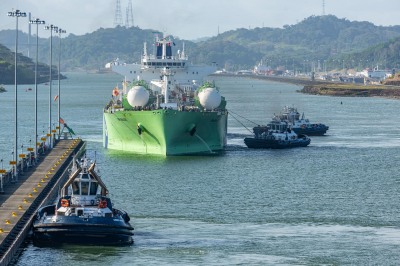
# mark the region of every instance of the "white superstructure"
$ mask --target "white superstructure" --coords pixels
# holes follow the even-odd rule
[[[118,59],[111,63],[106,64],[106,68],[111,68],[113,72],[123,75],[128,81],[139,80],[145,80],[146,82],[150,82],[154,80],[160,80],[160,76],[166,68],[171,74],[172,80],[168,80],[173,84],[176,84],[180,86],[187,84],[191,85],[195,81],[203,81],[204,77],[215,72],[217,69],[216,63],[210,66],[204,65],[192,65],[189,61],[185,53],[184,44],[182,51],[178,50],[175,56],[172,51],[172,48],[175,44],[170,36],[167,36],[161,39],[156,36],[155,43],[155,54],[147,54],[147,44],[144,43],[143,55],[142,55],[140,64],[136,63],[129,64],[121,62]]]

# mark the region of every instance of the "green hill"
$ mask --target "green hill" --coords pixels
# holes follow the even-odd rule
[[[387,42],[395,38],[400,36],[400,26],[394,26],[388,27],[376,26],[369,22],[364,22],[350,21],[346,19],[340,19],[332,15],[325,16],[312,16],[295,25],[285,25],[283,29],[275,28],[269,28],[241,29],[226,32],[208,40],[208,42],[216,40],[228,40],[244,47],[252,51],[258,52],[263,54],[263,60],[274,67],[281,66],[290,66],[294,65],[300,67],[305,63],[314,61],[314,62],[327,60],[337,58],[341,55],[346,55],[357,52],[360,52],[373,46]],[[396,62],[388,61],[388,65],[396,64]],[[377,58],[371,57],[370,61],[374,61]]]
[[[400,69],[400,37],[398,37],[389,41],[372,46],[360,52],[351,53],[347,54],[343,54],[329,60],[329,63],[333,65],[337,64],[339,62],[343,62],[345,68],[361,68],[361,66],[366,65],[371,68],[388,69],[396,68],[394,69]]]
[[[15,84],[15,53],[10,50],[6,47],[0,44],[0,84]],[[35,80],[35,63],[29,58],[18,53],[18,84],[34,84]],[[38,66],[38,83],[43,83],[49,81],[49,66],[41,63]],[[53,67],[53,79],[58,79],[58,74],[57,69]],[[61,78],[65,78],[63,75]]]
[[[354,65],[365,67],[377,64],[385,57],[387,67],[398,67],[399,62],[396,56],[390,56],[389,49],[382,51],[386,44],[400,36],[400,26],[377,26],[369,22],[350,21],[346,19],[340,19],[332,15],[325,16],[312,16],[294,25],[286,25],[282,28],[270,28],[238,29],[225,32],[214,37],[197,42],[185,41],[175,37],[176,49],[182,49],[182,43],[185,42],[185,51],[192,63],[203,63],[208,64],[215,61],[220,67],[228,66],[233,69],[250,68],[262,59],[267,64],[273,67],[284,66],[289,69],[294,68],[298,69],[315,64],[329,61],[332,68],[336,63],[337,66],[344,65],[343,60],[347,60],[346,67],[350,67],[349,55],[355,61]],[[127,62],[138,62],[143,51],[143,43],[147,42],[148,52],[152,52],[153,47],[154,31],[141,29],[137,27],[128,28],[122,27],[102,29],[80,36],[71,34],[62,40],[61,70],[77,69],[90,70],[102,68],[106,63],[118,58]],[[49,62],[49,42],[48,38],[40,38],[39,57],[41,62]],[[13,44],[14,33],[10,31],[0,31],[0,42],[9,47]],[[57,59],[59,52],[59,37],[53,37],[53,54]],[[27,34],[21,34],[22,50],[26,54]],[[41,37],[47,33],[40,33]],[[367,49],[376,49],[368,52]]]

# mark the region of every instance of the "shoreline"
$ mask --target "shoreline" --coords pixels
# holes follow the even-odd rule
[[[308,94],[327,96],[350,97],[379,97],[395,99],[400,99],[400,86],[388,85],[367,85],[351,83],[340,83],[318,80],[311,81],[306,79],[287,77],[270,76],[250,75],[221,74],[220,74],[213,74],[216,76],[241,77],[262,80],[268,80],[278,82],[288,83],[304,87],[297,92]]]

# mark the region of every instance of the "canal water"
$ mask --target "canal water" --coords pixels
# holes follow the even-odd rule
[[[232,111],[228,124],[228,145],[225,152],[219,155],[164,157],[138,155],[107,150],[102,147],[102,111],[120,77],[112,74],[100,75],[67,72],[68,79],[62,81],[62,105],[61,116],[77,135],[88,142],[88,154],[97,160],[101,175],[108,187],[115,206],[128,212],[135,230],[134,245],[125,247],[108,247],[68,245],[61,247],[38,248],[28,241],[16,265],[262,265],[396,265],[400,260],[400,220],[399,209],[400,175],[398,169],[400,158],[399,100],[376,98],[345,98],[305,95],[297,92],[301,87],[289,84],[239,78],[214,78],[227,100],[227,108]],[[286,105],[294,106],[313,122],[322,122],[331,126],[326,137],[313,137],[309,147],[287,150],[249,150],[242,141],[254,124],[265,124]],[[13,86],[6,86],[8,92],[0,94],[0,157],[6,162],[10,161],[13,144],[14,98]],[[27,89],[33,85],[20,85],[19,143],[27,147],[32,143],[33,133],[34,92]],[[47,130],[49,86],[39,85],[39,133]],[[53,109],[56,118],[56,104]]]

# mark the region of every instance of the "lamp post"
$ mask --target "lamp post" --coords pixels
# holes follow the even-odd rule
[[[36,53],[35,72],[35,134],[35,150],[34,148],[35,156],[35,162],[37,162],[38,153],[38,149],[37,148],[38,144],[37,137],[38,139],[37,124],[37,97],[38,95],[37,90],[38,92],[37,83],[37,77],[38,57],[38,32],[39,24],[45,24],[45,21],[43,21],[38,18],[35,20],[30,20],[29,23],[32,24],[36,24]]]
[[[17,101],[17,95],[18,97],[17,88],[17,83],[18,85],[17,78],[17,64],[18,44],[18,18],[21,17],[26,17],[26,13],[19,10],[15,10],[15,11],[8,12],[8,16],[17,18],[16,19],[16,33],[15,54],[15,136],[14,159],[15,163],[17,162],[18,158],[18,150],[17,152],[18,146],[18,134],[17,111],[17,106],[18,108]],[[18,181],[18,175],[17,166],[15,172],[16,181]]]
[[[16,181],[13,177],[16,177],[15,171],[16,173],[17,169],[16,170],[17,166],[16,161],[10,161],[11,166],[12,164],[12,181],[10,182],[16,182]],[[14,158],[14,154],[16,150],[17,149],[15,149],[11,151],[12,158],[11,160],[15,159]]]
[[[0,162],[1,162],[0,177],[0,193],[4,193],[3,178],[3,176],[5,172],[3,165],[3,159],[1,159]]]
[[[24,159],[25,158],[21,157],[21,173],[23,173],[24,165]],[[24,145],[22,143],[21,145],[21,154],[23,154],[23,149]]]
[[[45,26],[46,31],[47,30],[50,30],[50,59],[49,84],[49,134],[49,151],[52,147],[52,134],[51,129],[52,131],[51,125],[51,121],[52,117],[51,112],[51,104],[52,84],[52,35],[53,31],[57,31],[58,27],[55,26],[51,24],[50,26]]]
[[[60,139],[60,108],[61,104],[60,99],[61,101],[60,86],[60,67],[61,49],[61,34],[66,33],[66,32],[67,31],[60,28],[55,32],[59,33],[59,52],[58,69],[58,118],[57,122],[58,126],[58,135]]]

